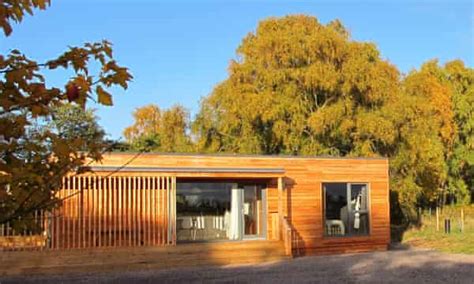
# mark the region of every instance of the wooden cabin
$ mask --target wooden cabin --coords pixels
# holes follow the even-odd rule
[[[91,172],[80,175],[71,175],[65,178],[57,197],[64,199],[63,205],[51,212],[47,229],[47,247],[53,249],[108,247],[166,246],[169,251],[185,248],[198,251],[215,248],[235,247],[244,254],[246,248],[266,248],[265,256],[271,254],[272,247],[285,255],[293,256],[302,255],[385,250],[390,242],[389,189],[388,160],[381,158],[340,158],[277,156],[114,153],[105,155],[101,162],[90,164]]]

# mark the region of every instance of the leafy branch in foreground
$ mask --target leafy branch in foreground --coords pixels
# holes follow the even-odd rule
[[[0,55],[0,224],[20,217],[26,221],[36,208],[43,208],[45,203],[50,208],[56,205],[55,192],[59,187],[62,177],[67,173],[79,169],[86,159],[99,160],[104,149],[99,140],[95,141],[88,138],[75,135],[66,136],[60,131],[38,127],[48,121],[54,121],[55,110],[70,104],[76,105],[84,110],[88,101],[92,100],[107,106],[113,105],[113,98],[110,90],[116,86],[126,89],[132,77],[128,69],[117,64],[113,57],[112,44],[105,40],[97,43],[87,43],[80,47],[71,47],[57,58],[40,63],[30,59],[18,50],[13,50],[7,55]],[[0,24],[7,36],[11,33],[10,21],[21,22],[25,13],[32,14],[32,8],[45,9],[49,1],[29,1],[11,0],[0,3]],[[44,73],[55,70],[71,75],[62,86],[52,86],[47,83]],[[17,226],[22,224],[18,221]]]

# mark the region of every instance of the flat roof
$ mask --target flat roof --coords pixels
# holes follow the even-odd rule
[[[271,174],[284,174],[285,170],[282,168],[228,168],[196,167],[138,167],[108,166],[91,166],[87,168],[89,168],[93,171],[98,172],[104,171],[109,172],[113,171],[116,172],[149,172],[172,173],[248,173]]]
[[[304,155],[272,154],[245,154],[223,153],[184,153],[150,152],[126,151],[122,152],[107,152],[103,155],[145,155],[168,156],[180,156],[203,157],[239,157],[272,158],[295,159],[341,159],[364,160],[389,160],[385,157],[352,157],[346,156],[342,157],[338,157],[326,155]]]

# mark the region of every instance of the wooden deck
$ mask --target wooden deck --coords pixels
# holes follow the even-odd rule
[[[289,258],[285,253],[283,242],[276,241],[243,241],[241,242],[227,242],[180,244],[176,246],[153,247],[85,249],[80,250],[44,251],[29,251],[1,252],[0,257],[0,276],[15,275],[48,274],[55,274],[85,272],[95,272],[141,270],[146,269],[164,269],[197,266],[219,266],[237,264],[247,264],[285,260]]]

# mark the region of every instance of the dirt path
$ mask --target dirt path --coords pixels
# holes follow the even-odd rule
[[[288,261],[248,266],[209,267],[178,269],[155,271],[146,270],[138,271],[122,271],[114,273],[82,274],[7,278],[0,278],[0,283],[87,283],[206,283],[210,282],[227,283],[361,283],[474,283],[474,256],[446,254],[428,250],[398,250],[394,251],[342,255],[307,257],[303,257]]]

